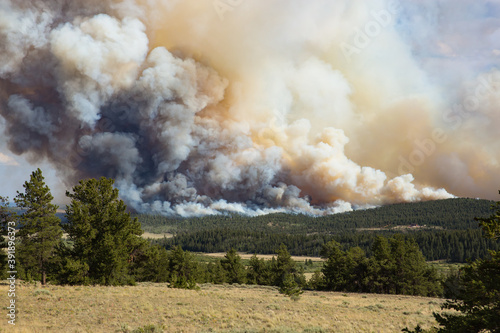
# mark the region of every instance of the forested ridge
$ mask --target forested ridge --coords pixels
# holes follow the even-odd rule
[[[455,262],[464,262],[469,259],[484,258],[488,253],[488,249],[498,250],[498,243],[482,237],[482,232],[474,218],[489,215],[493,201],[463,198],[415,203],[394,204],[372,209],[360,210],[340,214],[318,217],[299,214],[273,214],[251,217],[232,214],[191,218],[175,218],[158,215],[136,215],[145,231],[160,233],[172,233],[175,237],[154,241],[168,249],[175,245],[181,245],[183,249],[199,252],[224,252],[233,247],[240,251],[252,253],[271,254],[275,251],[277,244],[284,243],[292,255],[308,255],[319,256],[321,247],[330,240],[335,240],[345,248],[359,246],[369,254],[371,246],[376,236],[388,236],[401,233],[417,242],[427,260],[447,260]]]

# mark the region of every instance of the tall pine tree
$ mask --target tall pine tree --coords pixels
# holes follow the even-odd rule
[[[460,312],[460,314],[451,313],[434,314],[435,318],[441,326],[437,332],[500,332],[500,251],[496,251],[490,250],[490,258],[478,260],[461,268],[461,274],[458,282],[459,286],[457,294],[454,299],[448,301],[441,307],[444,309],[451,309]],[[494,211],[492,215],[486,218],[476,218],[485,233],[485,237],[498,240],[500,239],[500,201],[491,207]]]
[[[74,245],[63,263],[61,283],[86,284],[91,283],[107,285],[115,285],[134,284],[134,277],[129,273],[135,257],[144,249],[146,241],[140,237],[143,232],[137,218],[132,219],[123,201],[118,198],[119,191],[113,187],[114,180],[103,177],[98,180],[94,179],[82,180],[73,189],[73,193],[65,193],[72,201],[66,209],[66,215],[68,222],[64,227]]]
[[[17,195],[14,200],[18,207],[24,211],[20,216],[20,228],[16,238],[20,241],[17,247],[17,251],[19,255],[20,262],[28,278],[33,277],[39,277],[43,286],[46,283],[47,271],[51,261],[53,260],[56,247],[61,242],[62,232],[60,224],[60,220],[56,215],[57,205],[52,204],[53,197],[48,186],[44,183],[44,178],[39,168],[30,175],[30,180],[25,182],[23,186],[25,190],[24,193],[17,192]]]
[[[221,264],[225,271],[226,271],[227,281],[230,284],[236,283],[240,284],[244,284],[246,281],[246,274],[245,267],[242,263],[241,258],[237,253],[235,249],[231,248],[226,254],[224,258],[221,260]]]

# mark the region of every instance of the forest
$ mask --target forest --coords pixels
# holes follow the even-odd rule
[[[484,238],[478,223],[474,218],[489,215],[493,201],[463,198],[456,198],[436,201],[397,204],[327,216],[317,217],[300,214],[275,214],[252,217],[231,214],[180,219],[157,215],[134,215],[141,223],[143,230],[155,233],[172,233],[174,238],[161,239],[152,241],[168,249],[176,245],[193,252],[224,252],[233,247],[241,252],[264,254],[273,254],[280,242],[285,244],[292,255],[319,256],[323,245],[333,240],[341,244],[345,250],[356,246],[371,255],[371,246],[378,236],[389,237],[396,234],[415,240],[427,261],[442,260],[461,263],[488,256],[488,250],[498,250],[500,245],[494,240]]]

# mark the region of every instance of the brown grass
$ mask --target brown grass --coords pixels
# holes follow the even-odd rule
[[[412,328],[419,324],[425,328],[435,324],[432,313],[439,310],[441,299],[417,297],[364,294],[346,294],[331,292],[305,292],[297,302],[281,295],[274,287],[214,285],[202,285],[199,291],[171,289],[165,284],[142,283],[136,286],[116,287],[90,286],[49,286],[42,288],[38,285],[23,284],[17,286],[17,319],[15,329],[7,323],[6,315],[1,315],[0,332],[126,332],[148,325],[162,326],[165,332],[387,332],[399,332],[407,326]],[[8,303],[7,287],[4,283],[0,288],[0,301],[5,314]]]
[[[157,233],[143,232],[144,233],[140,236],[143,238],[148,239],[155,239],[172,238],[174,235],[170,233],[160,233],[162,234]],[[63,239],[67,239],[69,238],[69,234],[67,233],[63,233],[62,237]]]
[[[168,238],[172,238],[174,235],[170,233],[163,233],[159,234],[157,233],[143,232],[142,237],[146,239],[159,239]]]
[[[319,257],[303,256],[291,256],[291,259],[298,262],[305,262],[305,260],[320,261],[324,261],[323,259]],[[226,254],[226,252],[219,252],[215,253],[203,253],[199,255],[206,256],[217,258],[223,258]],[[277,258],[277,255],[257,254],[256,256],[263,259],[267,260],[271,260],[273,256],[274,257]],[[238,255],[243,259],[249,259],[255,254],[250,254],[241,252],[238,252]]]

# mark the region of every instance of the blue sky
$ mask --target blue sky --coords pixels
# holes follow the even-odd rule
[[[500,1],[445,1],[425,0],[423,1],[402,1],[398,29],[411,46],[413,53],[427,73],[446,84],[473,77],[479,73],[497,66],[500,60]]]

